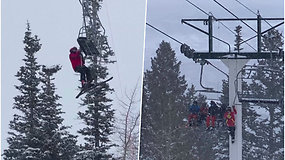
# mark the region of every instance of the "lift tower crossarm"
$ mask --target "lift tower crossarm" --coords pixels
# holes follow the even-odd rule
[[[248,21],[255,21],[259,19],[257,18],[216,18],[213,20],[218,21],[241,21],[239,20]],[[182,19],[181,21],[185,22],[190,21],[207,21],[210,19]],[[280,20],[284,20],[284,18],[260,18],[260,20],[273,20],[275,21]]]
[[[214,52],[213,49],[213,43],[212,38],[216,39],[226,44],[230,47],[230,44],[214,36],[213,37],[212,24],[212,19],[210,15],[208,19],[183,19],[182,18],[181,23],[185,24],[209,36],[209,51],[207,52],[198,52],[188,51],[187,48],[190,48],[182,45],[181,48],[181,52],[187,57],[194,60],[199,59],[260,59],[279,58],[284,56],[284,52],[283,50],[270,52],[265,52],[261,51],[261,38],[263,34],[283,24],[284,24],[284,22],[284,18],[261,18],[259,14],[256,18],[216,18],[213,20],[217,21],[257,21],[257,35],[245,41],[241,42],[241,44],[245,43],[247,41],[256,37],[258,37],[257,40],[257,52],[231,52],[230,48],[228,52]],[[280,23],[262,32],[261,29],[261,20],[282,20],[283,22]],[[207,32],[192,24],[189,22],[193,22],[194,21],[200,21],[205,23],[209,25],[209,31]]]
[[[212,52],[213,50],[213,45],[212,45],[213,43],[212,38],[213,38],[220,41],[221,42],[225,43],[227,46],[228,44],[229,50],[230,53],[230,48],[231,48],[229,43],[221,39],[214,36],[213,37],[212,25],[210,25],[211,24],[213,23],[209,23],[209,28],[208,27],[209,31],[210,32],[207,32],[191,24],[186,21],[185,22],[183,18],[181,21],[181,23],[183,23],[203,33],[208,35],[209,37],[209,52]],[[212,16],[209,16],[209,19],[206,19],[207,21],[211,21],[210,19],[212,19]]]

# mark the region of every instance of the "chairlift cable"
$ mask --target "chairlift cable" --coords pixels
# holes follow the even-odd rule
[[[180,44],[182,45],[185,43],[183,43],[169,35],[164,32],[153,26],[148,23],[146,23],[147,25],[159,32],[170,38]]]
[[[228,9],[225,7],[220,3],[216,0],[212,0],[215,2],[224,9],[232,15],[237,19],[239,20],[249,28],[256,33],[258,32],[254,29],[252,27],[242,20]]]
[[[266,30],[260,33],[263,34],[273,29],[278,27],[283,24],[284,24],[284,21],[274,26],[273,27]],[[256,37],[258,36],[256,35],[252,37],[247,39],[247,40],[242,41],[240,44],[244,43],[248,43],[246,42]],[[281,36],[283,37],[282,34]]]
[[[209,16],[209,14],[196,5],[188,0],[186,0],[186,1],[195,7],[199,10],[203,12],[205,14]],[[215,18],[214,17],[214,19],[215,19]]]
[[[110,31],[111,37],[111,41],[113,45],[112,47],[115,49],[116,49],[116,46],[114,42],[111,25],[110,20],[109,11],[108,13],[109,9],[108,11],[108,6],[107,4],[109,3],[105,3],[106,5],[106,12],[107,18],[109,25],[108,24]],[[119,63],[115,63],[117,72],[116,72],[118,76],[119,85],[120,89],[121,95],[123,95],[122,88],[122,82],[120,76],[120,71],[119,73],[120,69],[118,64]],[[118,62],[118,59],[115,53],[114,55],[116,62]],[[118,99],[119,99],[117,94],[118,93],[114,92],[117,98]]]
[[[208,63],[206,64],[209,64],[216,69],[228,77],[226,78],[229,78],[229,75],[214,65],[207,60],[204,60]]]
[[[238,0],[234,0],[237,2],[251,12],[257,16],[259,15],[253,11],[248,7],[242,3]],[[272,26],[267,20],[264,20],[271,28]]]
[[[203,12],[205,14],[209,16],[211,15],[208,13],[207,13],[199,7],[193,3],[188,0],[186,0],[186,1],[195,7],[199,10]],[[221,24],[232,33],[235,35],[235,32],[233,31],[223,23],[219,21],[217,21]],[[214,19],[214,20],[218,19],[214,16],[213,15],[213,13],[212,15]]]
[[[205,14],[209,16],[210,16],[210,14],[203,10],[199,7],[193,3],[188,0],[186,0],[186,1],[195,7],[199,10],[203,12]],[[237,34],[233,31],[227,26],[222,22],[221,21],[217,21],[221,24],[229,31],[233,34],[235,35]],[[255,48],[248,43],[246,43],[249,47],[256,51],[257,51]],[[217,19],[212,13],[212,15],[214,19],[214,20],[218,20]]]

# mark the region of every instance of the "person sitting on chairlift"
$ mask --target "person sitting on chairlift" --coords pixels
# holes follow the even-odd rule
[[[206,121],[206,118],[208,114],[208,108],[206,103],[202,103],[202,104],[200,108],[199,121],[198,119],[199,123],[200,124],[201,124]]]
[[[235,116],[237,113],[236,108],[235,110],[235,106],[232,107],[234,108],[228,107],[224,115],[225,120],[226,118],[226,123],[228,127],[229,134],[231,135],[232,139],[232,143],[234,143],[235,135]]]
[[[218,107],[216,103],[213,101],[212,102],[211,100],[210,105],[208,112],[208,115],[206,121],[207,130],[211,129],[210,128],[210,122],[211,124],[212,130],[215,126],[215,124],[216,116],[218,111]]]
[[[87,83],[87,85],[91,83],[92,79],[90,71],[90,69],[85,66],[85,61],[83,55],[81,53],[80,49],[77,49],[77,47],[72,47],[70,50],[69,58],[70,60],[74,71],[80,73],[80,79],[82,87],[83,88]]]
[[[193,122],[197,124],[195,125],[197,125],[198,114],[200,110],[200,106],[199,108],[198,103],[199,102],[195,101],[193,103],[189,108],[189,114],[188,118],[189,126],[191,126]],[[191,122],[192,118],[194,121],[193,120],[191,124]]]

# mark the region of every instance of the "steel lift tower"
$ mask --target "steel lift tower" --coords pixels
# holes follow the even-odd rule
[[[238,101],[234,101],[237,92],[239,93],[241,90],[241,78],[237,77],[240,71],[250,59],[278,59],[284,57],[284,52],[281,48],[279,51],[269,52],[263,52],[261,49],[261,41],[262,35],[271,30],[283,24],[284,24],[284,18],[263,18],[259,15],[257,15],[257,18],[229,18],[217,19],[210,15],[207,19],[182,19],[181,22],[207,35],[208,35],[209,47],[208,52],[197,52],[185,44],[181,45],[181,52],[187,57],[194,60],[196,62],[203,62],[208,59],[219,59],[228,67],[229,71],[229,105],[236,105],[237,114],[236,119],[235,142],[231,144],[231,138],[229,135],[229,154],[230,160],[242,160],[242,107],[241,102],[251,102],[255,103],[256,99],[253,99],[241,97],[238,98]],[[217,37],[213,36],[213,21],[240,21],[246,24],[245,21],[257,21],[257,30],[250,28],[256,32],[256,36],[250,38],[240,43],[242,44],[256,37],[257,37],[257,52],[231,52],[230,44],[223,40]],[[221,42],[226,44],[230,49],[226,52],[213,52],[213,38]],[[261,31],[261,23],[264,20],[268,21],[273,20],[277,21],[282,21],[282,22],[264,31]],[[200,21],[208,25],[208,31],[205,31],[194,25],[189,22]],[[262,102],[267,103],[278,103],[278,100],[267,99],[263,99]],[[237,85],[234,84],[237,79]]]
[[[105,35],[105,30],[102,24],[98,15],[98,12],[101,7],[100,2],[101,4],[103,0],[79,0],[80,3],[82,7],[83,19],[83,24],[79,31],[78,37],[77,41],[79,45],[81,50],[86,54],[89,59],[93,61],[93,65],[95,63],[97,68],[95,68],[94,72],[96,72],[98,67],[102,63],[100,59],[104,59],[104,54],[111,51],[111,50],[108,44],[107,39]],[[98,118],[96,119],[94,123],[94,127],[96,128],[95,133],[96,141],[95,139],[94,145],[96,148],[100,146],[100,135]],[[95,73],[95,75],[92,75],[93,79],[94,79],[95,83],[98,83],[99,79],[98,75]],[[98,112],[98,107],[97,109],[98,104],[95,104],[95,109],[96,115]]]

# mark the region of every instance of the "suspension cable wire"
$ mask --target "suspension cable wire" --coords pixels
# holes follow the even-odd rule
[[[257,31],[245,22],[242,20],[238,18],[240,17],[237,16],[228,9],[225,7],[220,3],[216,0],[212,0],[215,2],[224,9],[232,15],[239,20],[249,28],[256,33],[257,33]]]
[[[207,64],[209,64],[216,69],[228,77],[226,78],[229,78],[229,75],[214,65],[207,60],[205,60]]]
[[[203,12],[205,14],[209,16],[211,16],[209,14],[196,5],[190,1],[188,0],[186,0],[186,1],[195,7],[199,10]]]
[[[266,30],[260,33],[263,34],[275,28],[280,26],[281,25],[285,23],[283,22],[280,23],[274,26],[273,27]],[[242,41],[240,44],[245,43],[250,40],[258,36],[256,35],[252,37],[247,39],[247,40]]]
[[[261,14],[258,14],[253,11],[248,7],[242,3],[238,0],[234,0],[237,2],[251,12],[257,16]],[[271,28],[272,26],[267,20],[264,20]]]
[[[193,3],[188,0],[186,0],[186,1],[195,7],[199,10],[203,12],[205,14],[209,16],[210,16],[210,14],[206,12]],[[235,34],[235,32],[233,31],[223,23],[219,21],[217,21],[221,24],[232,33]],[[214,20],[218,20],[217,19],[211,12],[212,17],[213,15]]]
[[[185,43],[183,43],[169,35],[155,27],[146,22],[147,25],[159,32],[170,38],[180,44],[182,45]]]
[[[253,11],[248,7],[242,3],[238,0],[234,0],[236,1],[244,7],[257,16],[261,14],[259,13],[260,12],[256,13]],[[264,19],[265,22],[271,27],[273,27],[268,21]],[[284,38],[284,37],[282,34],[281,36]],[[260,17],[262,18],[261,15]]]
[[[108,26],[110,30],[111,37],[111,41],[113,45],[113,47],[116,51],[116,46],[113,38],[113,34],[111,24],[109,13],[109,11],[108,2],[105,3],[106,8],[106,12],[107,18],[109,24]],[[120,75],[120,69],[118,63],[118,59],[115,53],[114,56],[116,61],[115,63],[117,72],[116,72],[118,77],[119,85],[119,87],[121,95],[123,95],[122,86],[122,81]],[[116,96],[117,99],[119,99],[117,94],[118,93],[114,92]]]
[[[201,9],[201,8],[196,5],[188,0],[186,0],[186,1],[195,7],[199,10],[203,12],[205,14],[209,16],[210,16],[210,14]],[[233,34],[235,35],[237,34],[233,31],[223,23],[221,21],[217,21],[221,24],[229,31]],[[255,48],[248,43],[246,42],[247,45],[254,50],[257,51]],[[213,16],[214,20],[218,20],[217,19],[213,14],[212,12],[211,15]]]

